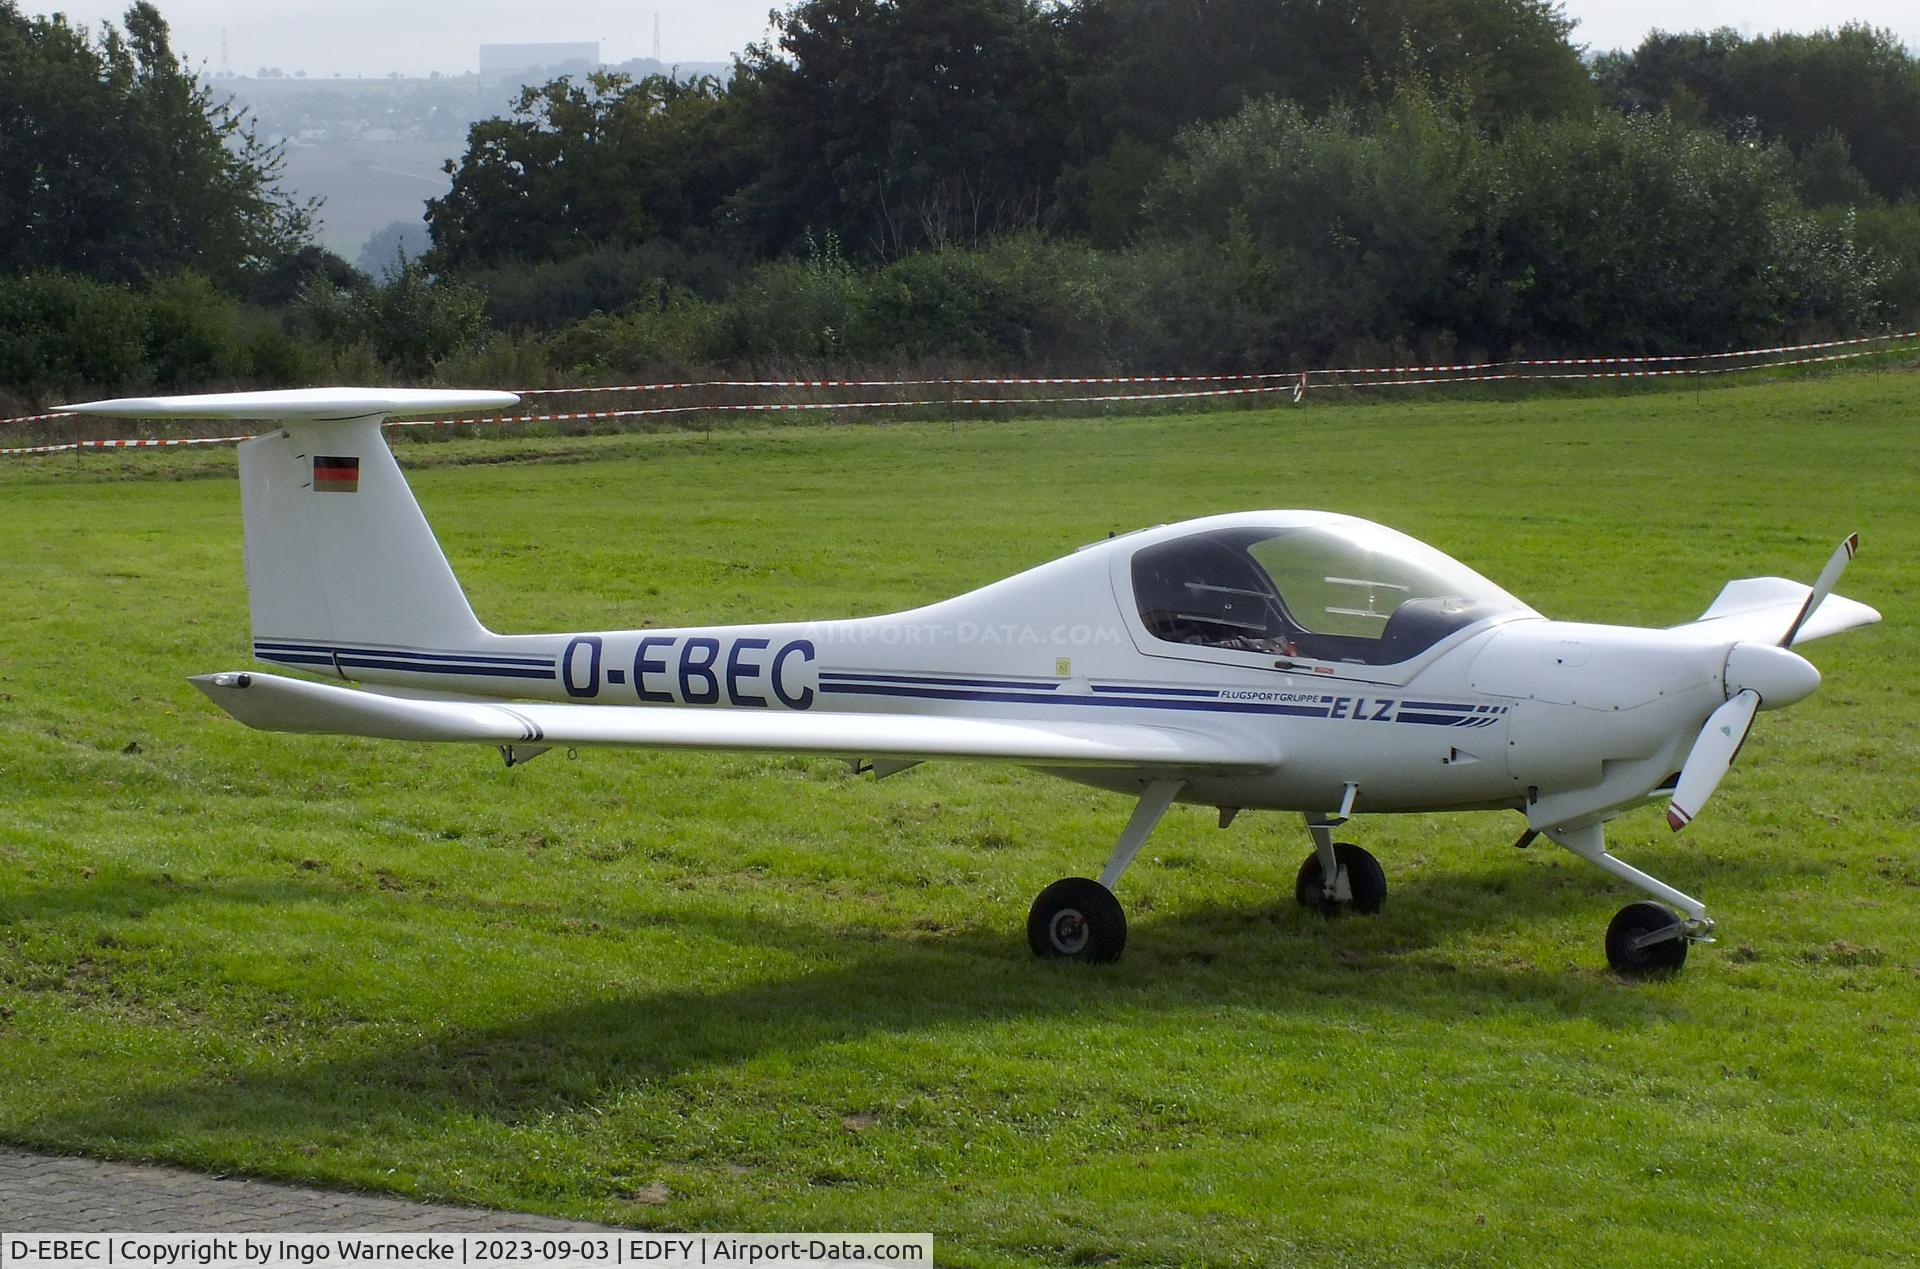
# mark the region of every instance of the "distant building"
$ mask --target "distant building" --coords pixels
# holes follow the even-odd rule
[[[596,42],[505,44],[483,44],[479,46],[479,80],[483,92],[502,87],[516,88],[523,84],[544,82],[565,75],[585,75],[600,67],[600,45]]]

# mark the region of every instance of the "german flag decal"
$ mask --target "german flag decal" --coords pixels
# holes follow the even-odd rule
[[[359,457],[341,457],[315,456],[313,460],[313,489],[318,492],[357,492],[359,476]]]

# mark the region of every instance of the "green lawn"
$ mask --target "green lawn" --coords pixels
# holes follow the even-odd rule
[[[1291,901],[1306,838],[1294,817],[1247,815],[1223,833],[1204,809],[1172,812],[1120,889],[1134,923],[1126,960],[1101,970],[1035,964],[1022,934],[1030,897],[1055,877],[1098,869],[1128,810],[1119,799],[1012,769],[930,764],[876,785],[829,761],[561,752],[509,772],[491,751],[250,733],[194,693],[186,675],[248,664],[238,500],[230,453],[91,455],[0,464],[8,543],[0,575],[0,1137],[38,1146],[661,1227],[932,1230],[952,1265],[1535,1262],[1852,1263],[1912,1254],[1920,1194],[1920,687],[1918,374],[1871,374],[1689,393],[1497,403],[1403,403],[1147,418],[777,429],[402,446],[415,486],[483,620],[503,631],[845,615],[928,602],[1130,527],[1237,508],[1319,506],[1381,519],[1452,552],[1555,617],[1665,624],[1692,619],[1732,576],[1812,576],[1846,530],[1864,537],[1843,591],[1882,608],[1885,624],[1812,646],[1827,684],[1799,708],[1763,716],[1739,765],[1696,826],[1676,838],[1653,807],[1613,825],[1619,853],[1711,903],[1722,935],[1671,982],[1627,985],[1605,973],[1600,932],[1631,892],[1554,848],[1512,851],[1517,815],[1361,819],[1348,832],[1383,859],[1392,895],[1382,916],[1327,924]]]

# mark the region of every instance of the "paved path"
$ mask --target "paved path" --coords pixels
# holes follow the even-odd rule
[[[0,1231],[11,1233],[62,1232],[466,1232],[592,1230],[605,1227],[505,1212],[424,1204],[347,1192],[325,1191],[258,1181],[217,1178],[172,1168],[48,1156],[0,1146]]]

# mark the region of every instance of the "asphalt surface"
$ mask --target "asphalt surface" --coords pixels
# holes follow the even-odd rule
[[[0,1233],[106,1232],[175,1233],[224,1232],[468,1232],[596,1230],[606,1227],[506,1212],[416,1203],[379,1196],[313,1189],[252,1180],[214,1177],[172,1168],[50,1156],[0,1146]]]

